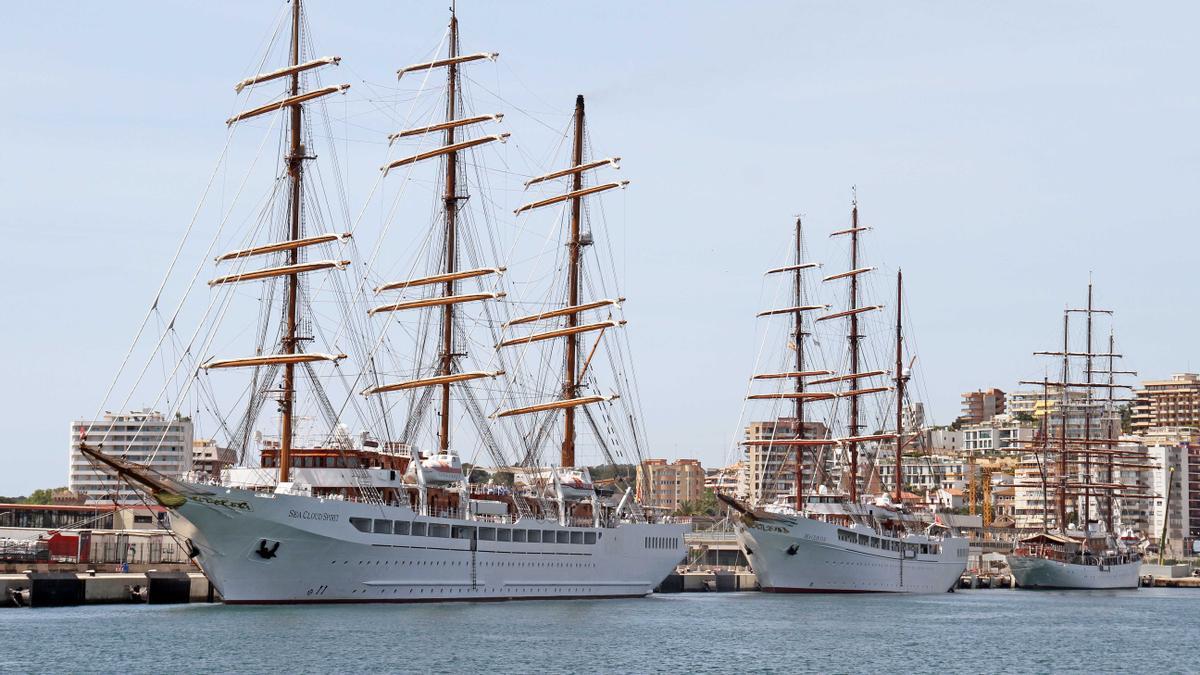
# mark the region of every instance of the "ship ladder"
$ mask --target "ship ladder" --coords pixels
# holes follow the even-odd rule
[[[471,564],[471,588],[473,592],[477,589],[477,530],[472,529],[472,534],[470,542]]]

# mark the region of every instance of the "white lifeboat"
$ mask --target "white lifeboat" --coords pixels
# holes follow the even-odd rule
[[[423,475],[426,484],[457,484],[462,482],[464,478],[461,461],[458,455],[452,452],[443,452],[421,460],[420,462]]]
[[[595,489],[589,471],[585,468],[579,469],[573,468],[559,470],[558,477],[562,495],[565,500],[576,501],[590,498],[595,495]]]

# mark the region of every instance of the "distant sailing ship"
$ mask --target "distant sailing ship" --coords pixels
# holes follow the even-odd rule
[[[859,235],[868,228],[859,226],[857,201],[851,213],[851,227],[830,235],[850,237],[850,270],[823,277],[823,282],[849,281],[849,307],[808,321],[806,314],[827,310],[830,306],[806,302],[803,273],[819,265],[805,261],[801,220],[795,220],[795,257],[792,264],[770,270],[769,274],[792,274],[792,306],[763,312],[758,316],[791,316],[791,346],[794,350],[794,370],[754,375],[753,382],[792,382],[791,391],[749,394],[749,400],[793,401],[797,432],[794,438],[748,439],[745,444],[794,449],[795,489],[791,500],[751,506],[724,494],[721,498],[742,515],[734,527],[739,542],[765,592],[944,592],[952,588],[965,568],[968,555],[968,541],[940,523],[924,521],[904,507],[901,454],[906,440],[904,429],[905,372],[901,309],[902,273],[897,274],[895,357],[896,433],[864,434],[860,398],[892,389],[869,384],[870,379],[887,376],[887,370],[862,370],[860,315],[882,309],[881,305],[860,305],[859,278],[875,268],[859,266]],[[849,373],[810,367],[806,352],[812,322],[848,320]],[[849,414],[844,438],[807,438],[806,402],[840,401],[849,401]],[[880,486],[873,463],[865,494],[860,493],[860,444],[893,442],[896,461],[894,493],[887,495]],[[843,450],[841,480],[832,487],[824,471],[826,452],[835,447]],[[819,487],[805,493],[805,450],[815,450],[813,484]]]
[[[1094,316],[1111,315],[1113,311],[1094,308],[1093,287],[1089,281],[1087,306],[1064,311],[1062,350],[1036,353],[1058,359],[1061,364],[1061,380],[1023,381],[1025,385],[1040,385],[1044,393],[1042,427],[1033,442],[1025,445],[1037,460],[1042,480],[1022,487],[1042,490],[1043,532],[1021,539],[1007,560],[1017,584],[1022,588],[1101,589],[1137,588],[1142,555],[1132,543],[1132,533],[1119,537],[1116,515],[1121,496],[1134,497],[1146,487],[1120,482],[1118,473],[1124,468],[1147,469],[1145,454],[1119,448],[1121,428],[1113,390],[1130,387],[1116,383],[1116,375],[1132,373],[1115,370],[1115,341],[1111,330],[1106,351],[1094,352]],[[1083,314],[1086,326],[1084,351],[1071,351],[1070,320],[1072,314]],[[1053,391],[1059,415],[1058,434],[1050,427]],[[1068,510],[1073,501],[1077,523],[1072,528]],[[1068,429],[1076,420],[1082,428],[1073,433]],[[1052,501],[1056,506],[1052,522],[1048,506]],[[1092,394],[1096,388],[1108,392],[1099,398]],[[1093,518],[1093,507],[1099,509],[1098,518]],[[1095,378],[1096,374],[1106,375],[1103,382]],[[1083,375],[1073,381],[1073,372]]]
[[[416,336],[409,378],[388,383],[375,361],[388,333],[373,336],[361,319],[349,323],[362,328],[359,343],[361,396],[337,408],[324,392],[316,368],[355,361],[339,350],[311,351],[305,345],[326,335],[313,329],[315,285],[304,281],[310,273],[343,271],[352,262],[339,255],[352,235],[305,231],[330,213],[312,206],[321,191],[306,188],[306,162],[314,160],[305,115],[306,106],[351,85],[305,89],[311,73],[340,62],[338,56],[306,60],[300,0],[292,0],[288,66],[243,80],[237,91],[281,80],[289,84],[283,97],[230,118],[229,125],[272,113],[287,114],[279,209],[278,242],[238,249],[217,258],[238,268],[209,282],[216,291],[238,284],[262,282],[260,341],[255,356],[205,361],[195,372],[250,371],[249,400],[240,418],[220,422],[242,452],[265,402],[276,397],[282,422],[278,441],[264,441],[260,466],[234,468],[219,482],[161,476],[149,467],[103,453],[103,438],[82,441],[81,452],[166,506],[191,555],[229,603],[397,602],[639,596],[651,593],[683,557],[685,525],[649,523],[628,489],[604,492],[575,461],[576,411],[599,433],[607,420],[588,408],[608,406],[617,396],[595,392],[594,361],[603,333],[620,327],[618,300],[581,299],[582,253],[593,241],[582,229],[585,197],[623,186],[625,181],[584,185],[587,173],[615,164],[615,159],[588,161],[584,156],[584,101],[579,96],[574,113],[572,165],[531,179],[525,186],[567,181],[567,191],[520,207],[517,214],[557,204],[569,209],[565,301],[507,321],[490,310],[471,320],[485,335],[492,363],[505,364],[505,349],[565,342],[561,383],[548,390],[558,397],[486,413],[467,385],[491,381],[516,396],[502,369],[463,369],[469,346],[460,308],[485,305],[506,295],[493,284],[505,269],[495,266],[460,267],[460,258],[477,259],[461,227],[463,151],[506,139],[508,134],[458,138],[461,129],[500,120],[501,115],[467,115],[463,109],[461,65],[497,57],[494,53],[459,54],[458,20],[451,9],[447,56],[401,69],[398,74],[447,72],[445,119],[394,134],[389,140],[443,136],[441,146],[386,163],[384,175],[434,159],[442,161],[440,208],[424,276],[380,284],[373,292],[402,296],[368,310],[369,317],[419,316],[404,337]],[[450,439],[461,416],[471,420],[499,466],[506,457],[493,429],[501,418],[533,419],[515,435],[521,479],[513,486],[472,484]],[[338,412],[360,404],[381,420],[405,401],[408,415],[397,440],[349,433]],[[307,376],[314,403],[331,428],[320,442],[297,445],[299,375]],[[437,450],[422,454],[412,439],[431,408],[437,409]],[[537,458],[555,428],[562,428],[561,463],[547,468]],[[245,271],[243,264],[272,257],[282,264]],[[589,350],[580,349],[579,338],[587,333],[598,337]],[[308,252],[325,249],[337,252],[324,259],[308,259]],[[584,322],[580,317],[600,310],[607,318]],[[479,291],[463,292],[465,281],[480,285]],[[466,402],[456,411],[454,391]],[[535,333],[511,334],[534,325]],[[613,450],[596,438],[608,456]]]

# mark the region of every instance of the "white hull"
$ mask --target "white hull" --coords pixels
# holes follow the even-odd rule
[[[1007,559],[1018,586],[1023,588],[1066,589],[1113,589],[1138,587],[1139,561],[1104,566],[1094,565],[1072,564],[1040,557],[1010,555]]]
[[[525,519],[512,524],[419,516],[404,506],[381,506],[282,494],[268,494],[236,489],[221,489],[210,495],[192,496],[173,511],[175,531],[191,540],[198,552],[196,560],[227,603],[410,602],[642,596],[651,593],[685,555],[684,534],[690,526],[626,523],[610,528],[563,527],[554,522]],[[375,533],[375,522],[407,523],[407,534]],[[555,543],[514,541],[521,538],[531,539],[531,529]],[[371,519],[371,532],[359,531],[360,519]],[[419,529],[438,532],[436,536],[413,536]]]
[[[963,537],[930,538],[920,535],[895,538],[882,537],[864,528],[845,528],[808,518],[784,517],[767,521],[757,520],[748,526],[738,523],[737,537],[764,591],[783,592],[883,592],[941,593],[952,589],[966,567],[968,543]],[[918,547],[916,551],[903,552],[889,547],[900,548],[899,544]],[[867,536],[866,544],[857,543],[859,533]],[[844,541],[848,533],[854,533],[855,542]]]

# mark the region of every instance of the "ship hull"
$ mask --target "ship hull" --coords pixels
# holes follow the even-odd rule
[[[513,524],[420,516],[404,506],[385,506],[224,488],[215,494],[187,496],[187,501],[172,509],[174,530],[191,541],[197,562],[228,604],[259,604],[487,601],[526,599],[635,597],[650,594],[684,556],[687,526],[629,523],[610,528],[563,527],[554,522],[526,519]]]
[[[1140,567],[1140,561],[1105,566],[1072,564],[1039,557],[1008,555],[1008,563],[1018,586],[1029,589],[1118,589],[1139,587],[1138,578]]]
[[[777,520],[740,523],[737,527],[737,539],[757,576],[762,591],[794,593],[887,593],[941,593],[952,589],[965,569],[967,557],[966,539],[950,537],[929,542],[926,546],[930,552],[936,546],[937,553],[890,550],[888,542],[915,542],[913,538],[893,539],[869,534],[864,545],[857,544],[858,530],[852,530],[809,518],[781,518]],[[853,544],[843,539],[852,531],[856,540]],[[879,545],[871,546],[872,537]],[[920,542],[930,541],[921,536]]]

